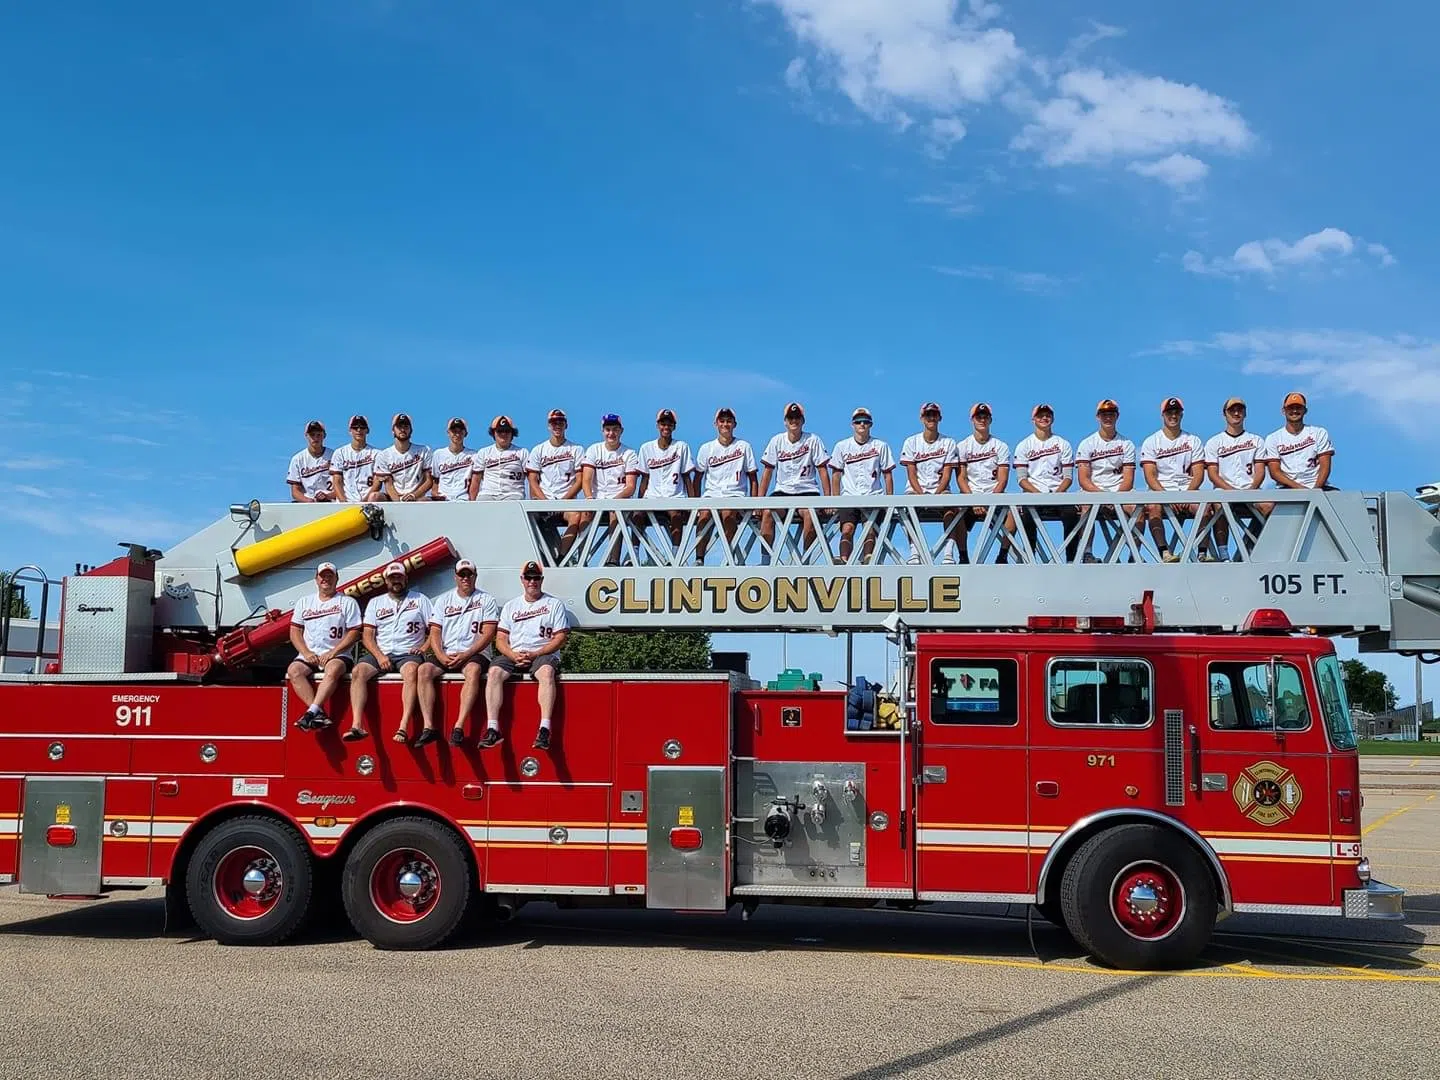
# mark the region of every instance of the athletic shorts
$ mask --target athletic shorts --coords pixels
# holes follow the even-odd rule
[[[861,508],[845,507],[834,511],[835,515],[835,521],[839,524],[853,524],[858,526],[861,522],[865,513]]]
[[[337,659],[343,661],[347,675],[352,670],[355,662],[353,657],[348,653],[343,653],[331,659]],[[312,675],[321,673],[326,665],[310,663],[297,656],[298,660],[311,670]]]
[[[447,674],[464,674],[472,667],[478,667],[482,675],[486,672],[491,662],[490,658],[482,654],[470,657],[459,667],[441,665],[437,659],[428,652],[425,657],[426,662],[440,669]]]
[[[418,664],[424,662],[425,657],[418,653],[391,653],[386,655],[397,671],[405,664],[412,662]],[[377,659],[367,650],[360,657],[356,664],[365,664],[379,669],[380,665]]]
[[[529,674],[541,667],[549,666],[554,668],[558,675],[561,669],[559,652],[553,652],[544,654],[533,659],[529,664],[522,667],[518,665],[509,657],[503,654],[497,655],[492,662],[494,667],[509,674]]]

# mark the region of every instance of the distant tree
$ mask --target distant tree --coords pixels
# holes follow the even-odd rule
[[[23,587],[14,585],[8,582],[6,571],[0,570],[0,582],[5,582],[0,587],[0,610],[6,611],[10,617],[15,618],[28,619],[32,617],[31,609],[23,591]]]
[[[1352,706],[1377,714],[1393,710],[1397,703],[1397,695],[1387,676],[1382,672],[1371,668],[1356,658],[1342,661],[1342,667],[1346,692]]]
[[[708,670],[711,666],[709,633],[694,631],[629,632],[610,630],[600,632],[578,630],[572,631],[564,649],[564,667],[566,671],[581,673],[614,672],[682,672]]]

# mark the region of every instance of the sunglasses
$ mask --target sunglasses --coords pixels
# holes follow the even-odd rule
[[[852,424],[856,426],[873,426],[873,421],[869,419],[857,419],[852,421]]]
[[[475,571],[469,570],[456,571],[456,577],[467,578],[474,578],[476,575]]]

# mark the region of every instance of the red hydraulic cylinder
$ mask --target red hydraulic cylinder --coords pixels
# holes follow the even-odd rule
[[[266,613],[265,620],[257,625],[238,628],[218,640],[213,663],[232,667],[240,666],[267,650],[288,641],[293,613],[273,609]],[[422,546],[381,564],[370,571],[339,586],[339,592],[350,596],[360,602],[384,590],[384,569],[393,561],[400,562],[412,577],[418,572],[454,561],[457,554],[448,538],[440,537]]]

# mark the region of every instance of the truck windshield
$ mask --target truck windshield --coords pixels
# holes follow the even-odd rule
[[[1345,690],[1341,666],[1336,656],[1331,655],[1320,658],[1316,663],[1317,682],[1321,704],[1332,745],[1337,749],[1348,750],[1355,749],[1357,744]]]

